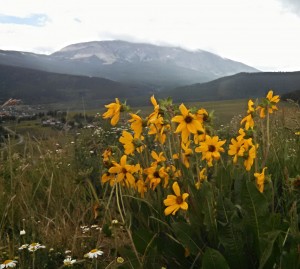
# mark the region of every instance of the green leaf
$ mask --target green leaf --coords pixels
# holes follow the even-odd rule
[[[194,208],[190,215],[198,215],[199,218],[198,219],[202,220],[204,227],[209,239],[210,240],[212,244],[216,243],[217,233],[216,207],[216,201],[214,196],[212,184],[208,182],[204,182],[201,187],[199,191],[196,194],[196,199],[195,203]],[[201,216],[199,216],[200,212]]]
[[[189,224],[185,223],[181,223],[177,222],[178,223],[174,223],[171,225],[173,229],[176,236],[181,243],[184,247],[189,249],[190,253],[194,255],[198,254],[201,250],[200,244],[198,240],[198,236],[194,233],[194,231]]]
[[[150,247],[152,246],[148,244],[154,243],[153,242],[153,240],[155,236],[156,235],[146,229],[141,229],[137,230],[134,230],[132,235],[135,246],[137,250],[140,254],[144,255],[145,251]]]
[[[235,207],[229,199],[223,199],[220,194],[218,201],[217,209],[219,226],[218,224],[218,233],[220,242],[225,249],[224,257],[225,256],[232,269],[236,268],[239,269],[243,267],[247,262],[247,258],[244,251],[244,240],[243,233],[242,220],[239,216],[238,208]]]
[[[270,214],[269,215],[268,208],[269,204],[264,195],[258,191],[254,183],[247,181],[243,186],[241,192],[241,206],[244,211],[244,215],[246,224],[250,225],[252,229],[255,233],[257,240],[262,232],[267,232]]]
[[[225,259],[222,254],[218,251],[214,249],[210,248],[206,248],[202,261],[202,269],[230,269]]]
[[[265,233],[261,239],[260,237],[260,244],[262,251],[260,259],[259,269],[263,269],[268,260],[274,252],[273,251],[274,242],[275,242],[280,233],[280,231],[270,231],[272,232]],[[275,264],[275,261],[274,262]]]

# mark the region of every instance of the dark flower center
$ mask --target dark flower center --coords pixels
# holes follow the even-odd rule
[[[213,145],[209,145],[208,150],[208,151],[212,152],[216,151],[216,147]]]
[[[126,174],[127,172],[128,171],[124,168],[122,168],[122,173]]]
[[[192,117],[188,115],[189,116],[186,116],[184,120],[185,120],[186,123],[191,123],[193,119]]]
[[[177,196],[176,201],[177,204],[182,204],[183,202],[183,200],[181,196]]]
[[[205,122],[209,121],[209,116],[205,114],[203,114],[203,121]]]
[[[160,176],[159,177],[159,172],[157,171],[155,171],[153,175],[154,175],[155,178],[159,178]]]

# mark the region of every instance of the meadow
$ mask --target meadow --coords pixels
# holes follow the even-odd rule
[[[17,145],[15,139],[7,139],[5,148],[0,149],[0,268],[54,268],[203,268],[266,268],[295,269],[300,267],[300,205],[300,109],[298,104],[281,102],[274,92],[269,92],[267,96],[258,100],[239,100],[201,103],[173,104],[170,99],[160,100],[151,97],[150,106],[131,108],[118,100],[97,111],[83,111],[88,116],[95,116],[92,126],[65,131],[42,127],[37,122],[7,123],[8,127],[24,137],[24,143]]]

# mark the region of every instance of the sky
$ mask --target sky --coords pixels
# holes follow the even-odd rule
[[[155,0],[0,0],[0,49],[25,51],[43,54],[50,54],[68,45],[81,42],[108,40],[122,40],[168,46],[177,46],[190,50],[206,50],[226,58],[241,62],[263,71],[300,71],[300,0]]]

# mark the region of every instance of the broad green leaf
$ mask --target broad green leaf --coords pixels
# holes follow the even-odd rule
[[[274,252],[273,251],[274,242],[275,242],[280,233],[280,231],[273,231],[266,233],[260,238],[261,254],[259,266],[259,269],[263,269],[268,260]]]
[[[177,222],[172,224],[172,227],[177,238],[186,249],[187,247],[191,254],[197,255],[201,250],[201,246],[199,240],[190,225],[186,223],[181,223]]]
[[[237,210],[229,199],[223,199],[220,194],[218,201],[217,209],[219,226],[218,224],[218,233],[219,239],[225,250],[224,255],[230,265],[230,268],[235,269],[239,269],[243,267],[247,262],[247,260],[244,249],[243,233],[242,232],[243,228],[241,224],[242,220],[238,215]]]
[[[222,254],[218,251],[214,249],[210,248],[206,248],[205,252],[203,256],[202,263],[202,269],[230,269],[225,259]]]

